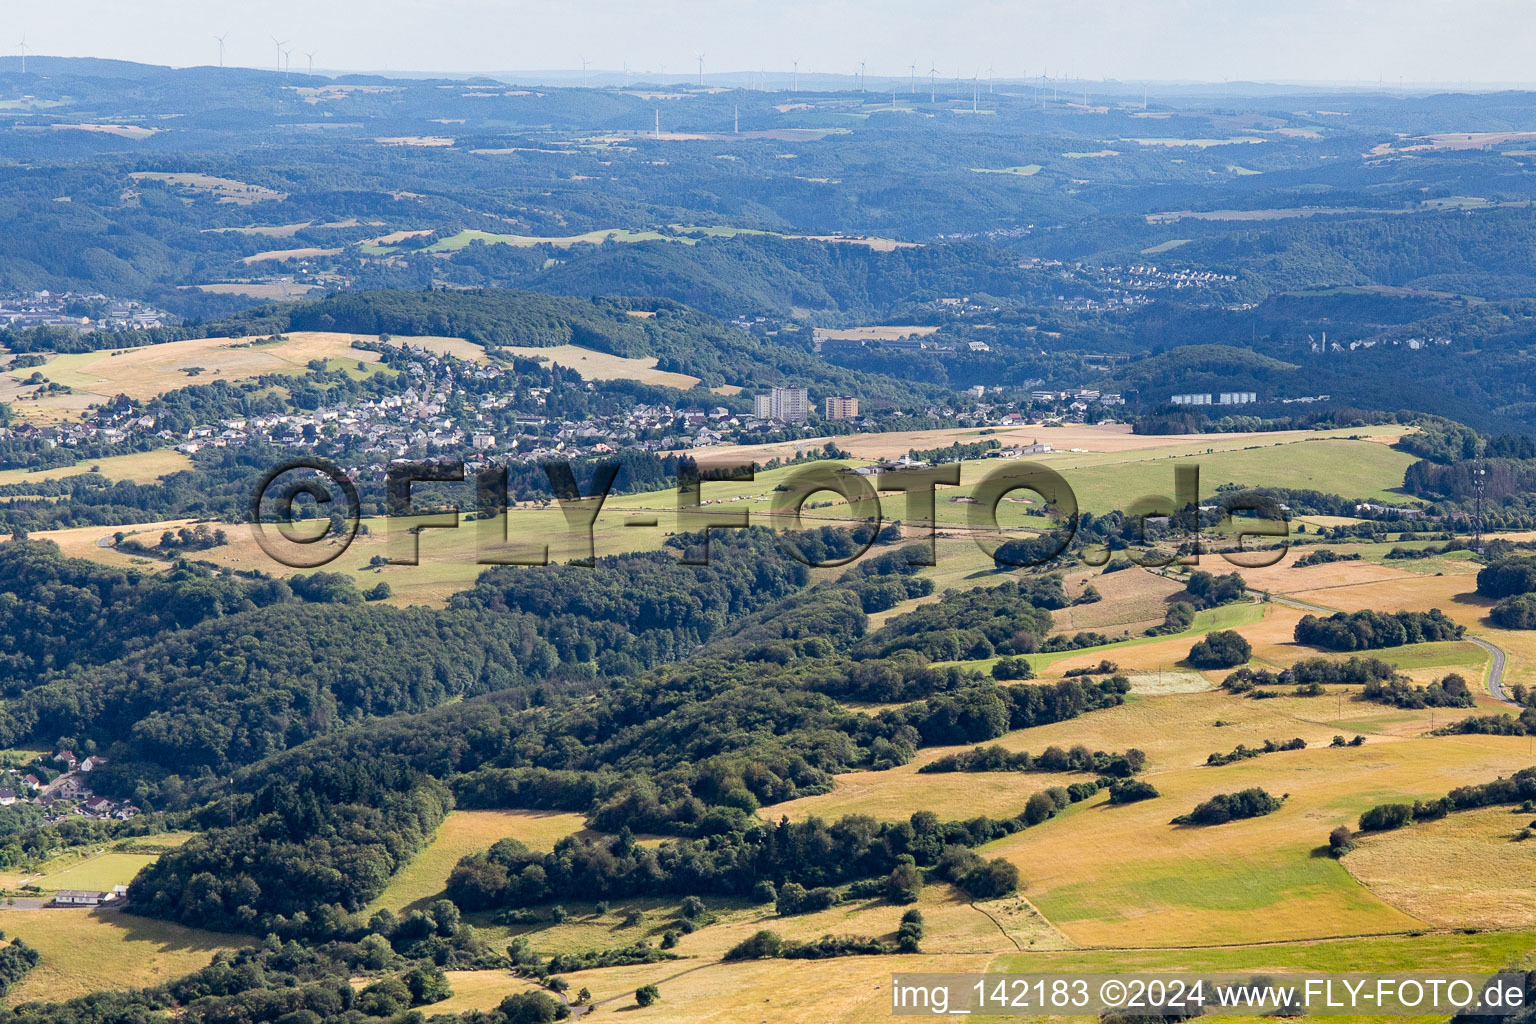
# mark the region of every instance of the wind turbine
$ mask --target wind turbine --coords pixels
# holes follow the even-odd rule
[[[587,71],[589,62],[584,56],[580,57],[583,74],[583,87],[584,89],[588,87],[588,76]]]
[[[26,66],[27,54],[30,48],[27,44],[25,34],[19,45],[19,49],[21,54],[21,73],[26,74]]]
[[[285,41],[280,41],[274,36],[271,37],[276,49],[276,59],[277,71],[281,72],[283,70],[282,65],[283,52],[282,48],[285,44]]]
[[[931,62],[930,71],[930,103],[936,103],[936,68]]]
[[[697,55],[698,69],[698,84],[701,88],[704,84],[703,73],[703,63],[705,54],[701,53]]]
[[[793,68],[792,91],[798,93],[798,59],[793,61]]]
[[[217,40],[219,51],[219,67],[224,67],[224,42],[228,33],[224,35],[213,37]]]
[[[987,69],[988,75],[989,96],[993,93],[993,67],[989,64]]]
[[[316,51],[310,51],[305,54],[308,61],[308,73],[311,77],[313,74],[313,58]]]
[[[867,79],[865,73],[865,62],[860,60],[859,69],[859,87],[861,92],[866,91],[866,83]]]
[[[915,94],[915,77],[916,65],[914,64],[909,65],[909,91],[911,94]]]
[[[286,81],[291,71],[291,50],[283,50],[282,53],[284,64],[283,73]]]

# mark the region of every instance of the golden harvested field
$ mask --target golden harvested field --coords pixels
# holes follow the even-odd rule
[[[217,379],[238,380],[274,373],[304,373],[310,360],[337,358],[373,363],[380,361],[377,352],[351,348],[353,340],[374,340],[358,335],[329,332],[292,332],[270,345],[257,338],[213,338],[193,339],[135,348],[60,355],[37,367],[0,373],[0,401],[14,401],[16,394],[32,392],[21,383],[34,372],[73,389],[76,394],[15,403],[16,412],[26,418],[36,411],[83,409],[86,404],[107,401],[119,393],[141,400],[181,387]],[[202,368],[195,376],[187,370]]]
[[[277,261],[284,262],[292,260],[335,255],[342,253],[343,248],[307,247],[299,247],[288,249],[267,251],[242,258],[241,262],[247,265],[269,261]]]
[[[934,809],[949,817],[993,816],[1007,817],[1019,814],[1032,794],[1050,787],[1088,780],[1093,776],[1077,773],[1011,772],[918,774],[917,768],[950,753],[971,748],[967,746],[922,749],[912,763],[882,772],[860,772],[837,775],[833,791],[772,805],[759,812],[766,820],[777,821],[782,815],[798,821],[814,816],[830,821],[849,814],[862,814],[884,821],[906,821],[916,809]],[[1012,733],[994,742],[1016,749],[1040,752],[1051,742],[1036,739],[1036,729]],[[954,805],[957,789],[964,791],[964,808]]]
[[[1350,874],[1384,900],[1427,923],[1446,928],[1479,927],[1524,928],[1536,926],[1536,891],[1530,883],[1536,871],[1536,842],[1516,840],[1533,816],[1529,812],[1522,814],[1507,805],[1451,814],[1443,819],[1389,832],[1361,836],[1357,848],[1342,859]]]
[[[1335,825],[1353,824],[1359,813],[1377,802],[1441,795],[1458,785],[1486,781],[1530,762],[1523,740],[1487,737],[1386,740],[1352,749],[1325,746],[1330,727],[1287,721],[1276,739],[1299,735],[1313,744],[1308,750],[1271,754],[1219,768],[1200,766],[1154,770],[1146,776],[1160,791],[1160,798],[1113,808],[1101,796],[1041,825],[990,845],[984,852],[1007,857],[1020,867],[1027,895],[1068,938],[1085,945],[1170,947],[1221,943],[1261,935],[1270,940],[1419,930],[1424,924],[1355,884],[1336,860],[1315,854]],[[1169,819],[1217,793],[1253,787],[1290,797],[1279,811],[1260,818],[1201,828],[1169,825]],[[1147,704],[1200,699],[1162,697]],[[1234,729],[1225,747],[1242,740]]]
[[[585,822],[582,815],[556,812],[487,810],[454,810],[444,821],[428,848],[392,878],[384,891],[368,906],[370,911],[387,908],[398,912],[419,907],[440,897],[452,869],[463,856],[485,850],[503,838],[516,838],[535,850],[550,850],[559,839],[582,830]]]
[[[151,483],[171,474],[191,468],[191,458],[173,450],[166,449],[104,458],[67,467],[56,467],[35,472],[23,470],[0,470],[0,485],[6,485],[58,479],[96,471],[114,481],[130,481],[138,483]]]
[[[795,448],[818,449],[830,440],[857,459],[874,460],[898,457],[910,451],[995,440],[1004,447],[1040,442],[1052,445],[1055,452],[1028,458],[1059,469],[1121,464],[1127,461],[1071,457],[1079,454],[1140,452],[1131,462],[1140,462],[1152,458],[1190,457],[1334,438],[1361,438],[1384,447],[1399,439],[1404,428],[1388,426],[1324,431],[1173,435],[1140,435],[1132,433],[1129,424],[1068,424],[1050,426],[1040,424],[1003,428],[961,428],[819,437],[772,444],[715,446],[709,449],[710,457],[740,457],[760,461],[793,456]],[[971,473],[997,465],[995,459],[965,463]],[[1398,453],[1404,467],[1413,460],[1403,453]],[[1166,486],[1172,487],[1172,469],[1166,471]],[[1207,493],[1219,481],[1204,480]],[[969,472],[961,480],[969,481]]]
[[[506,350],[520,357],[545,361],[577,371],[586,380],[632,380],[641,383],[687,390],[700,383],[698,377],[655,369],[658,361],[656,357],[634,358],[621,357],[574,345],[562,345],[549,347],[510,347]]]
[[[206,966],[216,952],[251,943],[250,937],[212,933],[109,909],[0,910],[0,926],[10,938],[20,937],[42,954],[42,963],[13,988],[6,998],[7,1006],[34,1000],[62,1000],[94,991],[160,984]]]
[[[1123,628],[1137,634],[1148,627],[1162,624],[1168,605],[1183,590],[1181,585],[1163,577],[1140,569],[1130,569],[1108,574],[1097,574],[1087,578],[1087,582],[1102,594],[1103,600],[1094,603],[1071,606],[1052,612],[1053,626],[1058,631],[1073,632],[1081,630],[1118,633]],[[1069,587],[1069,597],[1079,592],[1076,588]]]
[[[585,986],[592,991],[597,1019],[608,1019],[617,1010],[622,1020],[665,1022],[679,1021],[736,1024],[747,1021],[808,1022],[819,1024],[860,1024],[887,1016],[891,971],[982,971],[994,954],[973,954],[855,957],[824,961],[766,961],[731,964],[687,960],[638,966],[584,971],[564,975],[573,994]],[[528,983],[501,972],[449,972],[455,996],[430,1008],[435,1013],[493,1009],[507,995],[529,988]],[[658,985],[662,1001],[643,1010],[634,1003],[633,990],[647,983]]]

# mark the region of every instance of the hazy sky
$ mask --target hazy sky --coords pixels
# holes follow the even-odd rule
[[[649,0],[269,0],[259,3],[222,0],[0,0],[5,12],[1,53],[15,54],[23,33],[33,54],[112,57],[176,65],[216,63],[216,35],[226,34],[226,64],[273,67],[273,35],[288,42],[293,70],[301,70],[314,50],[316,70],[506,71],[512,69],[578,69],[584,57],[594,69],[665,71],[671,79],[695,73],[697,53],[705,53],[705,71],[788,71],[796,58],[802,72],[848,73],[864,60],[870,76],[906,76],[909,65],[966,78],[991,66],[998,77],[1034,76],[1170,80],[1536,82],[1536,5],[1529,0],[1397,0],[1370,4],[1353,0],[1015,0],[884,0],[880,2]]]

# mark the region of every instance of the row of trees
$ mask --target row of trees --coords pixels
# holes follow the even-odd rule
[[[1297,643],[1338,651],[1370,650],[1426,642],[1461,639],[1466,628],[1456,623],[1437,608],[1426,612],[1400,611],[1393,614],[1364,610],[1347,613],[1339,612],[1325,618],[1309,614],[1299,620],[1294,630],[1294,637]]]

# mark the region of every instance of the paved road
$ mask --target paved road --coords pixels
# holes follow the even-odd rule
[[[1506,660],[1505,651],[1493,644],[1480,638],[1468,636],[1466,639],[1489,652],[1492,660],[1489,671],[1487,683],[1490,694],[1496,699],[1512,706],[1519,707],[1509,696],[1502,683],[1502,677]]]
[[[1268,599],[1273,603],[1286,605],[1324,616],[1331,616],[1339,610],[1333,608],[1271,593]]]

